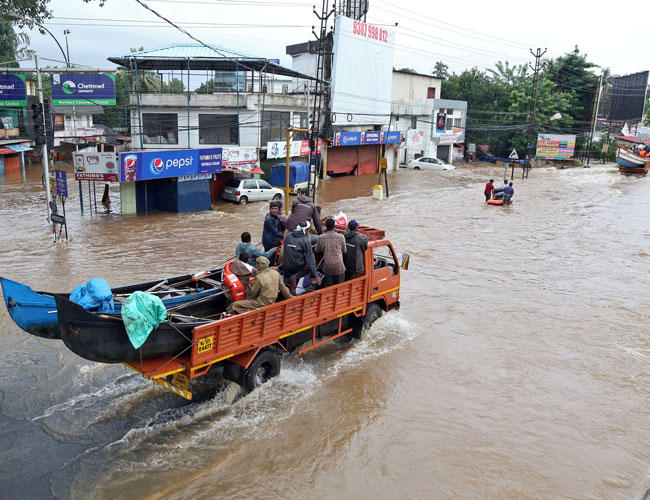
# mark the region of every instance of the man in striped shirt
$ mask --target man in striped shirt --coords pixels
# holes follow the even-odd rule
[[[325,287],[340,283],[345,280],[345,267],[343,259],[343,254],[347,253],[345,237],[341,234],[337,233],[335,229],[336,224],[334,219],[328,218],[325,223],[327,231],[320,236],[314,250],[318,253],[323,253],[323,266],[322,270],[324,275],[321,286]]]

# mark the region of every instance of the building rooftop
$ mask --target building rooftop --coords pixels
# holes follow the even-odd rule
[[[139,70],[176,70],[180,71],[195,70],[234,71],[253,71],[313,80],[314,77],[293,70],[280,65],[278,59],[269,59],[250,56],[214,45],[206,46],[199,44],[182,43],[125,54],[120,56],[108,57],[109,61],[126,68],[135,69],[136,65]]]

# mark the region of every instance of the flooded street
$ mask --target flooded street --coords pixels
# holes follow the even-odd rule
[[[613,165],[588,169],[533,169],[528,180],[514,179],[515,201],[509,208],[485,205],[482,186],[492,176],[498,183],[503,170],[485,164],[441,172],[399,170],[389,176],[390,197],[382,202],[370,199],[376,176],[328,179],[317,201],[328,216],[341,210],[361,224],[383,228],[398,252],[411,252],[411,267],[402,277],[401,310],[383,316],[363,340],[353,345],[329,344],[304,356],[285,358],[279,378],[235,403],[229,390],[206,402],[190,404],[119,365],[96,364],[75,356],[59,341],[32,337],[13,324],[3,304],[0,310],[0,443],[0,497],[9,498],[136,499],[233,498],[642,499],[650,486],[650,346],[648,310],[650,303],[650,179],[622,177]],[[147,216],[80,215],[77,185],[69,181],[68,219],[71,241],[54,244],[45,224],[47,216],[39,166],[32,166],[23,178],[0,179],[0,274],[44,291],[68,291],[94,277],[105,278],[112,287],[214,267],[232,256],[242,230],[251,232],[254,244],[261,241],[265,202],[241,206],[220,201],[213,211],[190,214],[155,213]],[[117,186],[112,187],[113,206],[120,206]]]

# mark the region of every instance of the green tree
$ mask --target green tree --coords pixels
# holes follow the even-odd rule
[[[435,77],[441,79],[445,79],[449,78],[449,66],[441,61],[436,61],[433,72],[432,73]]]
[[[51,18],[53,12],[47,7],[51,0],[0,0],[0,11],[4,14],[10,14],[12,18],[17,17],[16,23],[21,28],[25,26],[32,28]],[[98,1],[100,6],[104,6],[105,0],[84,0],[85,4],[94,1]]]
[[[22,32],[16,32],[10,22],[4,19],[0,18],[0,61],[4,66],[15,67],[19,67],[18,63],[9,61],[27,58],[34,52],[28,48],[30,41],[28,35]]]

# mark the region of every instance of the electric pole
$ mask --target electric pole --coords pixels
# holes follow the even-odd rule
[[[529,62],[529,66],[533,71],[533,76],[532,95],[530,111],[530,119],[527,149],[532,148],[536,126],[536,108],[537,92],[539,77],[539,72],[545,64],[540,61],[542,57],[547,51],[546,47],[542,53],[541,48],[537,48],[536,52],[533,52],[531,48],[530,52],[535,58],[535,63],[534,68]],[[533,157],[530,153],[528,157]]]

